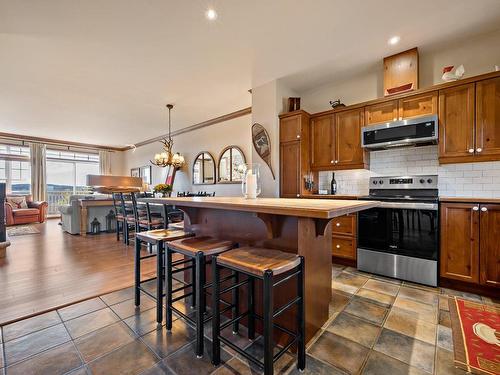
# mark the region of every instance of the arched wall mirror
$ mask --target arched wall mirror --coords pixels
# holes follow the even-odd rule
[[[218,164],[218,183],[240,183],[243,178],[243,174],[240,166],[246,163],[245,156],[243,152],[239,147],[235,146],[228,146],[221,152]]]
[[[195,159],[193,165],[193,185],[210,184],[215,184],[216,180],[215,164],[215,160],[209,152],[203,151],[198,154]]]

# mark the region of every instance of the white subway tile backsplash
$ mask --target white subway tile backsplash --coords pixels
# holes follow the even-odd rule
[[[438,158],[438,146],[425,146],[423,147],[376,151],[370,152],[370,170],[348,170],[335,172],[335,176],[338,186],[338,194],[368,195],[369,176],[386,175],[438,174],[439,184],[439,195],[446,196],[500,198],[500,162],[493,162],[439,165]],[[320,172],[319,177],[320,189],[330,189],[331,172]]]

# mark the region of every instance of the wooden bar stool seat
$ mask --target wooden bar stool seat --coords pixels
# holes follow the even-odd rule
[[[164,223],[162,218],[151,218],[151,220],[145,219],[141,219],[139,220],[139,224],[142,226],[154,226],[163,225],[163,223]]]
[[[206,283],[206,271],[207,257],[216,256],[232,249],[236,246],[235,242],[218,239],[208,236],[201,236],[199,237],[185,238],[167,243],[166,254],[166,329],[171,331],[172,325],[172,313],[174,312],[180,316],[185,320],[196,326],[196,344],[195,349],[197,357],[202,357],[204,350],[204,324],[210,320],[212,316],[205,316],[206,312],[206,299],[205,294],[210,285]],[[174,303],[188,297],[192,297],[192,301],[191,306],[196,309],[194,319],[173,306]],[[191,269],[191,281],[187,282],[174,277],[175,274],[186,271]],[[184,259],[172,263],[172,255],[176,253],[183,255]],[[173,290],[173,281],[179,282],[182,286]],[[181,295],[174,298],[173,294],[190,289]],[[184,266],[187,262],[190,266]],[[233,274],[230,278],[235,277]]]
[[[242,247],[219,255],[217,259],[218,264],[257,276],[262,277],[266,271],[272,271],[274,275],[278,275],[288,271],[296,267],[300,264],[300,258],[295,254],[271,249],[248,247]]]
[[[202,252],[204,256],[208,256],[221,253],[230,250],[234,247],[234,243],[231,241],[217,239],[209,236],[199,236],[201,237],[186,238],[170,242],[169,247],[171,250],[184,255],[192,257],[195,257],[198,252]]]
[[[183,229],[157,229],[153,230],[147,231],[137,233],[136,236],[139,240],[147,242],[147,243],[156,244],[161,241],[162,242],[168,242],[178,240],[183,238],[190,237],[194,236],[194,233],[184,231]]]
[[[220,365],[220,348],[222,342],[242,356],[263,369],[265,375],[272,375],[274,370],[274,363],[294,345],[297,345],[297,369],[302,372],[305,368],[306,355],[305,350],[305,319],[304,286],[304,258],[295,254],[272,249],[249,247],[243,247],[215,255],[212,259],[212,274],[213,278],[212,287],[212,361],[215,366]],[[261,320],[262,324],[264,343],[264,350],[263,361],[253,353],[239,346],[220,332],[232,325],[233,332],[238,332],[239,321],[247,317],[248,337],[252,341],[255,337],[255,319]],[[248,284],[247,297],[247,311],[240,314],[237,308],[231,319],[221,324],[220,316],[225,312],[219,305],[227,303],[220,296],[232,291],[232,305],[238,306],[238,288]],[[273,296],[276,288],[295,277],[297,292],[296,296],[286,303],[275,309]],[[295,306],[296,330],[290,330],[275,322],[276,318]],[[248,276],[241,282],[236,278],[233,285],[220,288],[225,280],[220,275],[222,268]],[[258,315],[255,310],[255,280],[262,280],[262,316]],[[274,330],[278,330],[288,336],[289,340],[283,347],[277,348],[273,340]]]

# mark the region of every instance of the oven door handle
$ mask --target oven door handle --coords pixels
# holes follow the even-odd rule
[[[438,204],[436,203],[430,203],[408,202],[384,202],[382,201],[378,207],[379,208],[386,208],[405,209],[426,210],[437,211],[438,209]]]

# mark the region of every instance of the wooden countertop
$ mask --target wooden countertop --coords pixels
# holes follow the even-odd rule
[[[500,204],[500,198],[484,198],[464,197],[439,197],[439,201],[441,202],[458,203],[495,203]]]
[[[181,206],[182,207],[190,207],[209,208],[227,210],[252,212],[291,216],[328,219],[360,211],[378,206],[379,202],[375,201],[331,200],[306,199],[296,198],[291,199],[287,198],[266,198],[248,199],[237,197],[172,197],[170,198],[141,198],[137,201]]]

